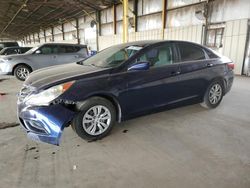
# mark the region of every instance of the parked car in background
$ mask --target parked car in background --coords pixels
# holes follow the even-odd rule
[[[5,47],[7,48],[3,48],[0,52],[0,56],[2,55],[6,55],[21,54],[26,53],[27,51],[31,49],[31,47]]]
[[[31,49],[24,54],[16,55],[8,55],[10,56],[0,58],[0,74],[8,74],[15,75],[17,79],[24,81],[32,71],[43,68],[51,66],[64,64],[79,61],[84,59],[88,57],[88,51],[86,45],[82,45],[58,43],[47,43]]]
[[[17,42],[0,42],[0,50],[4,49],[2,48],[11,47],[18,47],[19,46]]]
[[[173,107],[196,103],[200,103],[207,108],[214,108],[218,106],[222,100],[223,96],[230,90],[233,82],[233,71],[234,65],[231,60],[218,54],[203,46],[193,43],[181,41],[142,41],[118,45],[108,48],[81,62],[58,66],[37,71],[31,74],[24,84],[20,92],[18,99],[18,114],[21,125],[25,128],[29,137],[33,139],[57,145],[59,144],[63,129],[71,124],[74,131],[82,138],[88,140],[94,140],[102,138],[108,134],[117,120],[119,122],[127,119]]]

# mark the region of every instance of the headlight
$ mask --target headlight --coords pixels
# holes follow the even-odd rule
[[[74,82],[73,80],[72,82],[68,82],[63,84],[54,86],[37,94],[33,94],[33,95],[27,97],[24,101],[27,105],[47,106],[49,105],[51,101],[52,101],[58,97],[70,88]]]

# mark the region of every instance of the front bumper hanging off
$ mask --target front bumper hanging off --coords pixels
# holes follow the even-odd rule
[[[27,131],[27,135],[30,139],[55,145],[59,145],[63,129],[72,119],[75,113],[75,112],[68,109],[62,105],[60,104],[53,105],[49,106],[39,107],[31,107],[20,104],[18,106],[18,116],[21,124],[23,128]]]

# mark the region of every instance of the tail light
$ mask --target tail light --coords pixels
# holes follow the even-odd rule
[[[232,63],[228,63],[227,65],[229,69],[234,70],[234,63],[230,62]]]

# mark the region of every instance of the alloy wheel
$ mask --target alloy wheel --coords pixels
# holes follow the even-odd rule
[[[94,136],[99,135],[103,133],[107,130],[110,125],[111,121],[111,114],[110,110],[106,107],[102,105],[97,105],[92,107],[84,114],[82,122],[83,128],[89,135],[93,135]]]
[[[24,80],[28,77],[29,73],[29,70],[26,68],[22,67],[17,70],[16,74],[20,79]]]
[[[217,104],[220,100],[222,96],[222,89],[220,85],[221,84],[215,84],[210,88],[209,95],[209,102],[212,104]]]

